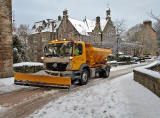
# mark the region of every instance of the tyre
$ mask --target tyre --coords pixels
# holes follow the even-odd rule
[[[99,77],[104,78],[108,78],[110,73],[110,69],[108,68],[104,69],[99,72]]]
[[[88,81],[89,77],[89,71],[86,69],[84,69],[81,74],[80,83],[78,84],[82,85],[86,85]]]

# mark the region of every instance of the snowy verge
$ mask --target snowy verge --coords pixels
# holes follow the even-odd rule
[[[28,66],[43,66],[43,63],[35,62],[20,62],[22,63],[17,63],[13,64],[13,67]]]
[[[1,107],[1,104],[0,107],[0,112],[3,112],[7,109],[5,107]]]
[[[160,79],[160,73],[155,71],[153,71],[149,69],[148,68],[152,67],[158,64],[160,64],[160,61],[158,60],[156,61],[155,61],[152,63],[146,66],[140,67],[135,68],[134,70],[148,75],[154,77],[158,79]]]
[[[14,82],[14,77],[10,77],[12,78],[8,78],[0,79],[0,94],[2,94],[10,92],[19,90],[25,88],[29,88],[27,86],[23,86],[15,85]]]
[[[132,67],[139,66],[145,64],[147,64],[147,62],[143,63],[140,63],[127,65],[123,65],[114,67],[111,67],[111,71],[116,71],[129,68]]]

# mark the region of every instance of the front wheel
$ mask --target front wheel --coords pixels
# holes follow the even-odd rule
[[[89,77],[89,71],[86,69],[84,69],[81,74],[80,83],[80,85],[86,85],[88,81]]]

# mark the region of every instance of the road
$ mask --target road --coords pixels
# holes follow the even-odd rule
[[[142,64],[133,66],[129,68],[115,71],[113,71],[110,73],[110,77],[106,79],[99,78],[95,79],[90,79],[90,80],[87,85],[83,86],[72,85],[70,90],[69,91],[65,89],[48,88],[44,88],[26,89],[0,95],[0,105],[3,107],[8,108],[1,113],[0,114],[0,118],[23,118],[31,114],[36,110],[41,108],[42,107],[50,101],[56,100],[58,98],[71,92],[79,91],[86,88],[90,86],[93,86],[101,82],[108,81],[115,78],[129,73],[132,72],[135,67],[146,65],[146,63]],[[148,63],[150,63],[149,61]]]

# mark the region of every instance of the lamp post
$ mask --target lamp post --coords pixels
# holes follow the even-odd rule
[[[117,55],[116,56],[118,61],[119,55],[119,44],[120,36],[118,32],[118,30],[116,35],[117,43]]]

